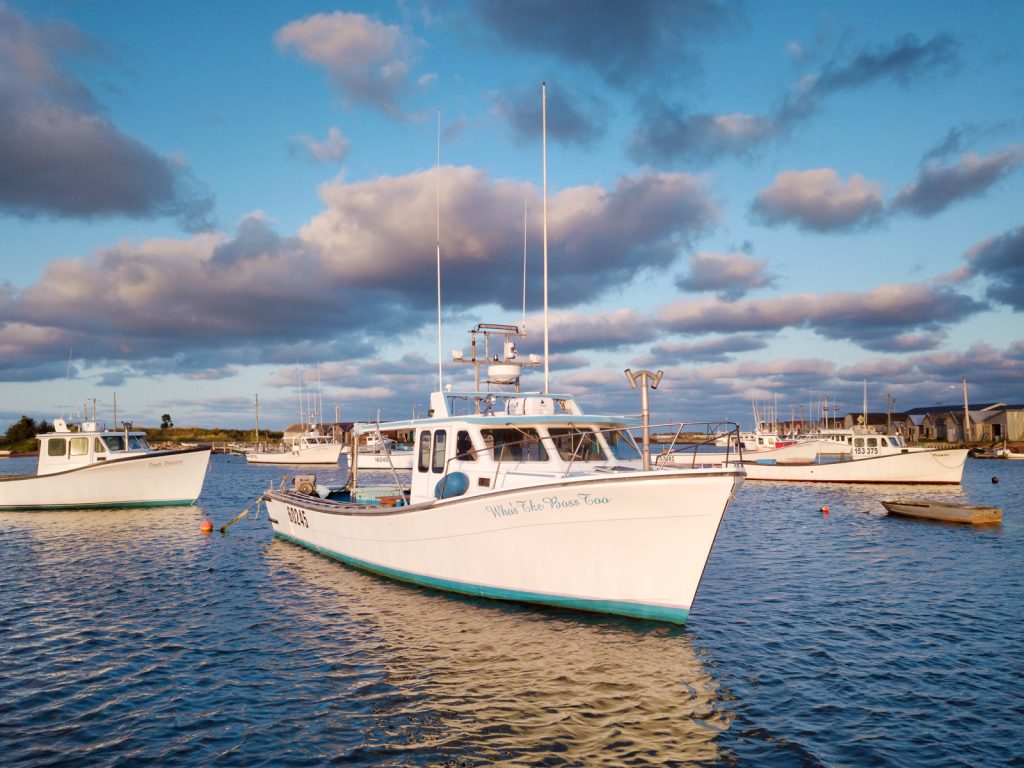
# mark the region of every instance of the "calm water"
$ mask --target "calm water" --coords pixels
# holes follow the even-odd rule
[[[0,514],[0,764],[37,766],[150,765],[284,766],[336,764],[378,766],[576,765],[877,766],[1024,766],[1024,462],[968,461],[963,489],[894,489],[747,483],[727,516],[686,629],[453,597],[383,581],[273,538],[265,514],[235,523],[226,534],[200,535],[199,522],[208,517],[219,528],[287,471],[215,456],[199,506],[156,510]],[[1002,506],[1002,526],[979,528],[886,518],[878,500],[900,495],[932,496]],[[30,471],[32,460],[1,460],[0,472]]]

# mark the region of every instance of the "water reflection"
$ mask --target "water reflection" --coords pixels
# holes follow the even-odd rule
[[[373,682],[365,681],[357,694],[370,709],[355,757],[404,752],[418,765],[456,756],[465,764],[534,764],[557,752],[559,763],[593,765],[708,763],[717,759],[716,737],[729,726],[729,716],[720,705],[717,685],[697,657],[686,631],[634,622],[510,606],[428,592],[358,572],[277,539],[266,550],[273,575],[299,591],[288,604],[297,622],[321,621],[333,628],[317,651],[327,664],[352,663],[353,657],[371,658],[377,667]],[[348,634],[344,643],[337,643],[339,632]]]

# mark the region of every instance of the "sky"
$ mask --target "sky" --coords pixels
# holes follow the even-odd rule
[[[81,411],[155,427],[166,412],[178,426],[255,427],[279,429],[299,420],[314,394],[326,420],[395,419],[422,413],[438,380],[438,250],[440,254],[442,384],[467,388],[473,370],[447,362],[478,322],[526,324],[520,355],[544,352],[542,83],[546,83],[549,372],[551,392],[574,393],[590,412],[637,414],[641,403],[623,370],[665,371],[650,400],[654,421],[731,419],[752,427],[752,406],[773,405],[781,418],[816,414],[824,397],[836,412],[881,411],[961,402],[964,377],[971,402],[1024,401],[1024,3],[853,2],[527,0],[157,3],[104,0],[0,0],[0,430],[23,415],[47,420]],[[522,378],[526,390],[542,389],[543,373],[534,369]]]

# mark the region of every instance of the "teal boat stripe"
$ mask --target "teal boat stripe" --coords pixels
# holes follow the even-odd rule
[[[533,603],[589,612],[603,613],[680,624],[684,624],[690,611],[686,608],[610,600],[601,600],[559,595],[528,592],[446,580],[382,566],[325,549],[280,532],[274,532],[280,538],[356,568],[397,580],[440,590],[473,596],[510,601]]]
[[[142,508],[172,506],[195,506],[196,500],[181,499],[183,500],[152,501],[148,502],[134,501],[92,504],[35,505],[31,506],[18,505],[0,507],[0,511],[60,510],[95,509],[136,508]]]

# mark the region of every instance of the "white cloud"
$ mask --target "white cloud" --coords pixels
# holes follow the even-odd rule
[[[355,102],[365,104],[397,117],[402,115],[397,99],[406,86],[414,51],[421,42],[405,35],[399,27],[384,24],[362,14],[336,11],[329,14],[315,14],[286,25],[275,34],[275,42],[280,50],[294,49],[300,56],[324,69],[332,85],[345,97]]]
[[[310,136],[304,135],[293,137],[292,142],[295,147],[302,148],[312,160],[318,163],[339,163],[344,160],[352,143],[346,139],[339,128],[331,127],[328,132],[327,140],[319,141]]]
[[[777,175],[772,185],[758,193],[751,210],[756,218],[770,227],[785,223],[793,223],[802,229],[821,232],[850,229],[869,224],[883,211],[882,193],[880,184],[866,180],[862,175],[856,174],[846,181],[841,181],[836,171],[828,167],[803,171],[785,171]]]

